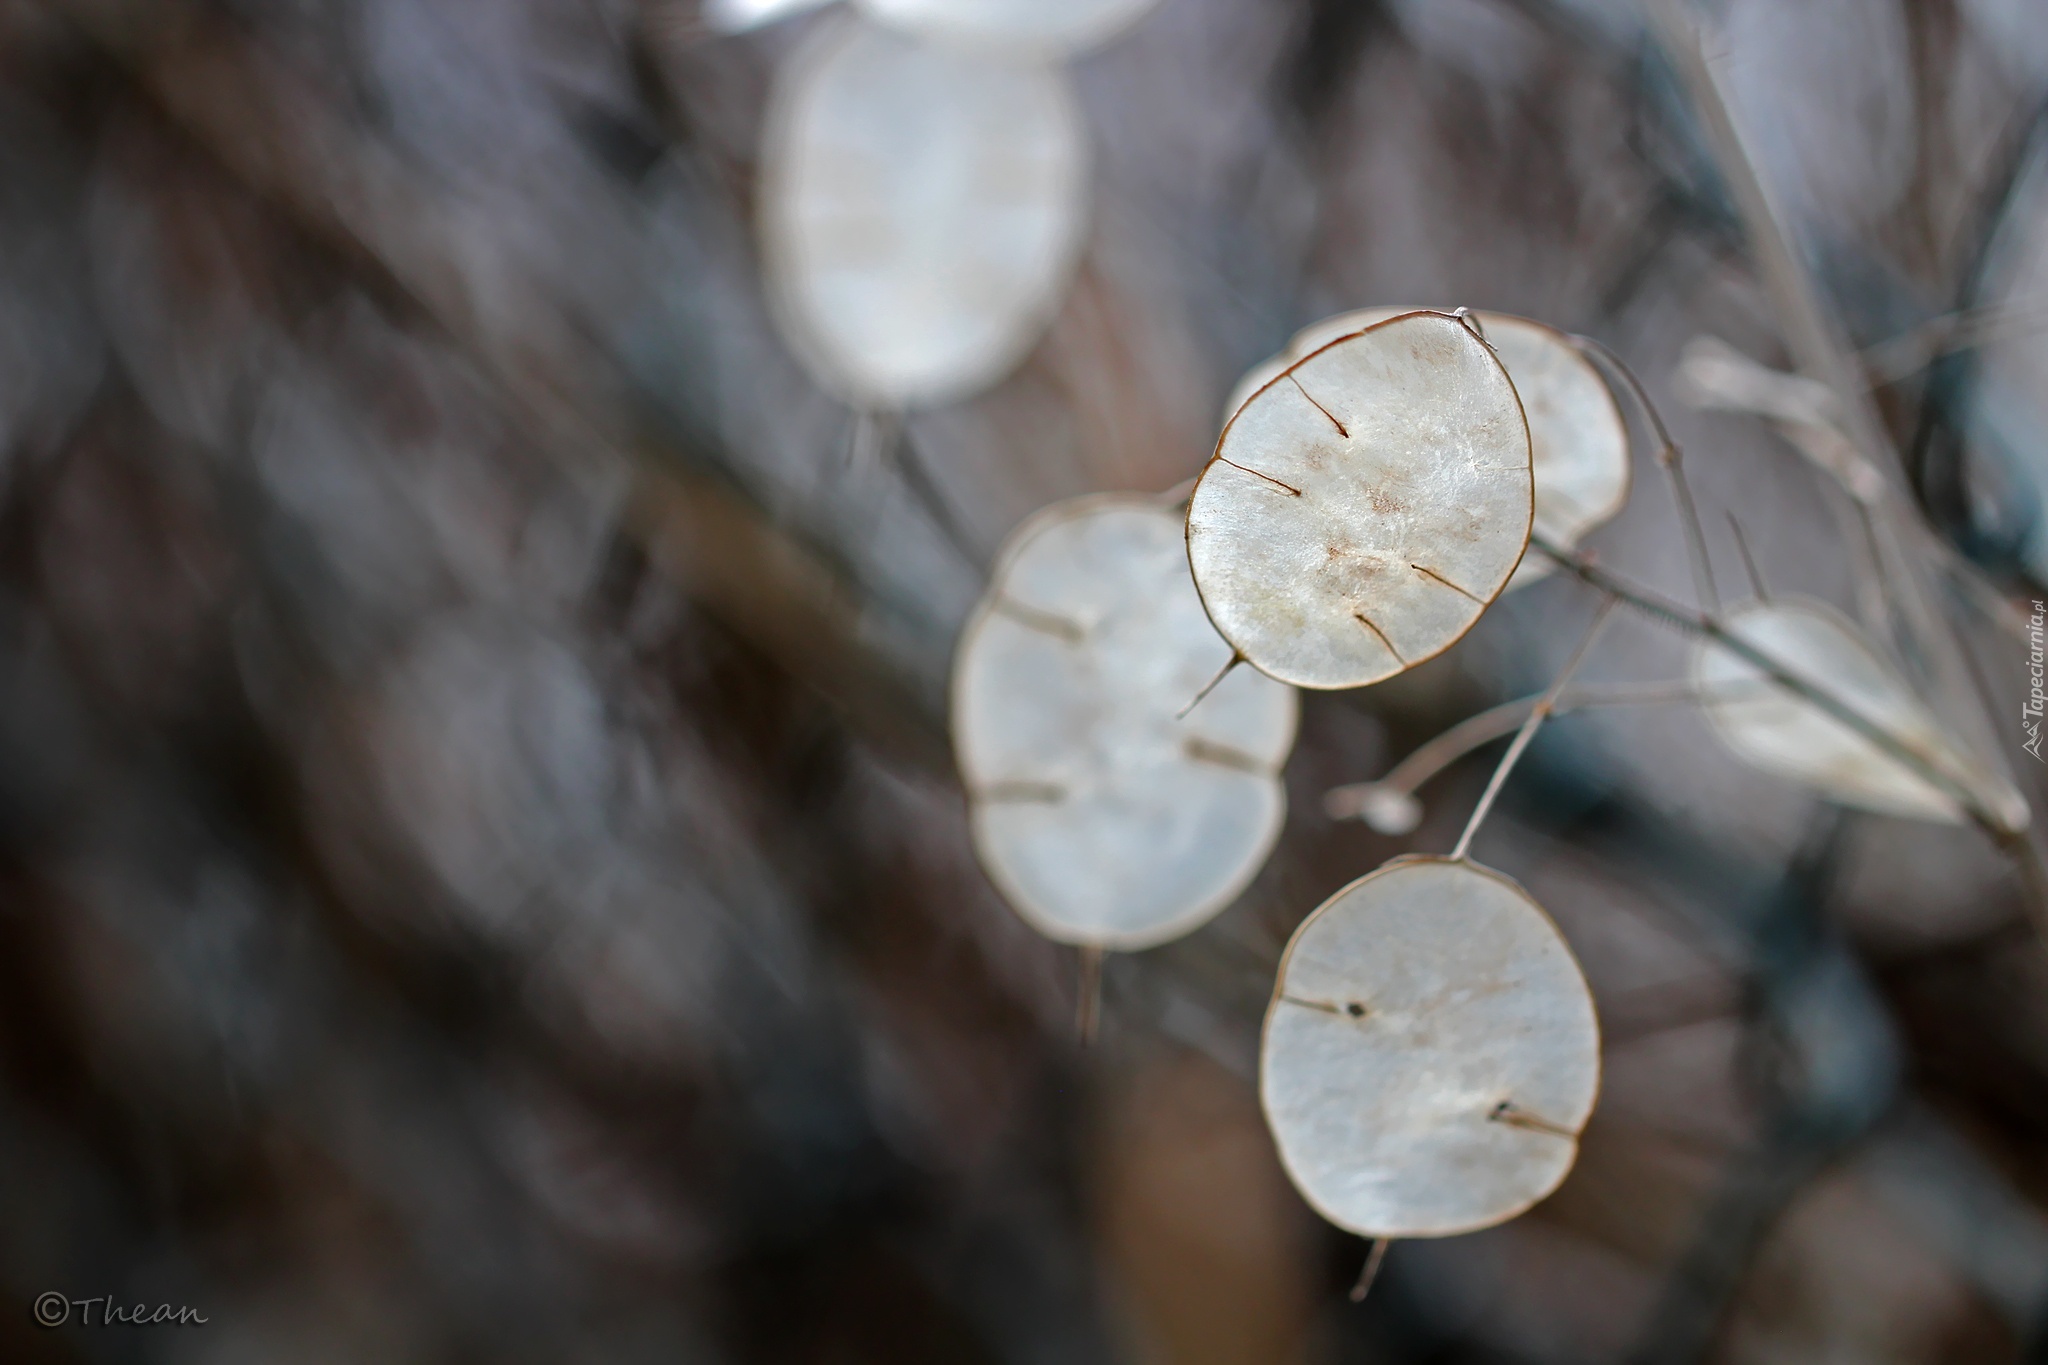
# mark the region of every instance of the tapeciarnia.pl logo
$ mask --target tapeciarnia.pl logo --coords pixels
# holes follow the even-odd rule
[[[2022,715],[2022,723],[2027,737],[2023,749],[2038,761],[2048,762],[2041,753],[2043,712],[2048,709],[2048,688],[2044,688],[2044,673],[2048,673],[2048,667],[2044,667],[2044,621],[2048,621],[2048,607],[2042,600],[2034,600],[2028,631],[2030,650],[2029,657],[2030,693]]]

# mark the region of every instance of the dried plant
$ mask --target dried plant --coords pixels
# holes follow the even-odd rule
[[[0,1285],[17,1308],[50,1290],[192,1304],[206,1328],[121,1339],[135,1359],[776,1361],[1752,1365],[1818,1359],[1999,1365],[2040,1354],[2047,1314],[2047,884],[2032,741],[2041,718],[2048,51],[2023,0],[1163,0],[18,0],[0,21]],[[51,1364],[110,1341],[0,1312],[0,1360]]]

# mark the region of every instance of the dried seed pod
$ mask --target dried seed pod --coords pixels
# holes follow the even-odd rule
[[[1592,998],[1574,957],[1543,910],[1510,879],[1467,861],[1398,859],[1332,896],[1299,927],[1286,950],[1262,1039],[1260,1096],[1285,1168],[1307,1202],[1332,1223],[1367,1237],[1436,1237],[1477,1230],[1513,1218],[1552,1192],[1570,1170],[1599,1089],[1599,1034]]]
[[[986,47],[1014,54],[1058,56],[1077,52],[1104,42],[1135,21],[1158,0],[856,0],[860,7],[876,18],[927,38]]]
[[[1188,549],[1197,585],[1216,628],[1257,668],[1282,681],[1313,688],[1348,688],[1379,681],[1440,653],[1463,635],[1503,589],[1527,546],[1532,516],[1530,439],[1520,400],[1492,350],[1454,316],[1424,312],[1397,317],[1312,352],[1261,388],[1231,419],[1189,502]]]
[[[1713,641],[1702,639],[1694,652],[1693,681],[1717,734],[1734,753],[1755,766],[1812,787],[1834,802],[1882,813],[1944,823],[1963,823],[1967,814],[1953,793],[1875,742]],[[1722,618],[1725,628],[1795,676],[1836,697],[1864,719],[1892,734],[1958,789],[1971,793],[2009,829],[2027,823],[2027,803],[2009,783],[1966,756],[1852,623],[1824,603],[1800,598],[1775,597],[1734,606]]]
[[[771,304],[792,348],[822,384],[860,406],[893,408],[950,401],[998,381],[1027,351],[1055,311],[1078,253],[1086,220],[1087,143],[1068,80],[1060,69],[930,45],[854,17],[823,24],[792,56],[778,77],[763,153],[762,234]]]
[[[978,853],[992,880],[1026,921],[1056,941],[1124,949],[1147,947],[1187,933],[1236,897],[1263,863],[1281,827],[1286,802],[1277,774],[1293,742],[1298,707],[1294,692],[1248,669],[1235,669],[1190,708],[1233,656],[1206,619],[1189,575],[1179,516],[1156,498],[1107,494],[1058,503],[1014,534],[958,646],[952,682],[953,728]]]
[[[700,18],[706,28],[715,33],[739,33],[770,24],[822,7],[832,0],[705,0]]]
[[[1629,498],[1631,475],[1627,426],[1613,393],[1592,363],[1567,334],[1542,323],[1508,314],[1477,312],[1476,316],[1521,397],[1531,435],[1535,533],[1555,545],[1573,547],[1589,532],[1619,514]],[[1288,364],[1336,340],[1413,309],[1378,307],[1338,315],[1311,325],[1293,336],[1282,355],[1252,368],[1233,393],[1227,410],[1232,412]],[[1511,590],[1549,574],[1554,566],[1545,556],[1527,556],[1509,584]]]

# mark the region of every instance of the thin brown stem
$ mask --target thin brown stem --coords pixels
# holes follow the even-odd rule
[[[1769,601],[1769,595],[1763,579],[1738,520],[1733,513],[1729,511],[1727,518],[1753,591],[1759,601]]]
[[[1641,419],[1651,430],[1658,445],[1654,456],[1666,477],[1685,532],[1689,560],[1700,605],[1710,615],[1719,616],[1721,605],[1699,515],[1684,469],[1682,453],[1639,377],[1614,350],[1596,339],[1582,336],[1573,338],[1573,344],[1601,370],[1620,379]]]
[[[1610,593],[1601,603],[1590,626],[1575,651],[1548,690],[1533,708],[1491,778],[1450,856],[1454,861],[1463,859],[1507,779],[1543,722],[1553,711],[1561,694],[1599,636],[1617,603],[1616,597]]]
[[[1231,657],[1211,680],[1203,686],[1194,698],[1176,714],[1175,720],[1183,720],[1204,700],[1212,693],[1237,666],[1245,661],[1241,653],[1233,651]]]
[[[1975,794],[1922,752],[1823,688],[1794,673],[1710,617],[1627,580],[1595,564],[1590,556],[1566,551],[1538,537],[1531,543],[1548,557],[1592,587],[1662,623],[1710,639],[1781,686],[1855,731],[1956,801],[1974,822],[2001,841],[2012,832],[2007,822],[1986,807]]]
[[[1098,1032],[1101,998],[1101,977],[1104,949],[1098,944],[1086,944],[1079,948],[1076,1018],[1076,1035],[1082,1046],[1093,1046]]]
[[[1360,1275],[1347,1296],[1352,1303],[1359,1303],[1365,1299],[1377,1278],[1388,1247],[1393,1239],[1383,1237],[1373,1239]]]
[[[1412,794],[1444,769],[1487,744],[1517,732],[1542,697],[1540,693],[1505,702],[1465,719],[1420,745],[1377,781],[1334,787],[1324,794],[1325,812],[1333,819],[1355,818],[1364,812],[1363,800],[1369,788]],[[1692,684],[1681,681],[1580,687],[1568,690],[1551,710],[1553,718],[1580,710],[1615,706],[1690,703],[1700,698]]]

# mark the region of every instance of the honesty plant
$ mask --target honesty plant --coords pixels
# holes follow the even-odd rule
[[[1405,834],[1421,822],[1420,785],[1477,746],[1515,735],[1449,857],[1404,857],[1345,887],[1300,924],[1281,963],[1261,1043],[1260,1095],[1285,1168],[1306,1200],[1336,1224],[1374,1239],[1359,1295],[1391,1239],[1469,1232],[1515,1216],[1554,1190],[1570,1169],[1599,1087],[1599,1028],[1584,977],[1551,920],[1517,885],[1468,857],[1486,815],[1541,723],[1577,705],[1696,703],[1734,755],[1838,802],[1907,817],[1977,824],[2010,848],[2030,815],[2017,789],[1948,733],[1874,641],[1828,607],[1769,594],[1750,565],[1757,600],[1723,611],[1675,443],[1636,377],[1601,345],[1510,314],[1382,308],[1345,313],[1305,328],[1231,395],[1218,445],[1186,500],[1102,495],[1049,507],[1011,536],[955,653],[951,722],[977,853],[997,889],[1042,934],[1082,948],[1084,1037],[1103,951],[1153,947],[1200,926],[1244,890],[1277,840],[1286,808],[1278,772],[1294,741],[1298,688],[1359,688],[1394,676],[1452,647],[1504,591],[1562,567],[1600,595],[1592,629],[1547,691],[1469,718],[1377,779],[1328,792],[1325,811]],[[1088,150],[1062,59],[1129,24],[1152,0],[853,0],[856,13],[821,22],[779,74],[763,151],[762,245],[771,304],[794,352],[863,417],[967,397],[1012,369],[1053,316],[1085,235]],[[1632,585],[1573,548],[1628,500],[1632,449],[1621,397],[1628,397],[1677,496],[1698,598],[1690,607]],[[1767,412],[1850,493],[1876,542],[1887,486],[1837,428],[1828,392],[1695,347],[1686,381],[1709,400]],[[1622,603],[1698,639],[1689,678],[1567,691],[1614,606]],[[706,14],[729,29],[814,7],[817,0],[716,0]]]
[[[1675,447],[1635,377],[1598,345],[1504,315],[1374,309],[1317,323],[1246,380],[1187,506],[1185,562],[1167,550],[1171,517],[1161,503],[1115,497],[1056,506],[1019,532],[964,637],[956,669],[954,726],[984,865],[1018,910],[1052,937],[1097,948],[1159,943],[1202,922],[1248,881],[1278,830],[1277,769],[1292,733],[1292,693],[1257,675],[1314,689],[1362,686],[1394,675],[1454,645],[1509,583],[1529,546],[1599,591],[1593,627],[1546,693],[1478,715],[1419,749],[1382,780],[1330,792],[1328,811],[1406,833],[1421,819],[1416,787],[1466,752],[1515,734],[1449,857],[1403,857],[1336,893],[1299,926],[1281,962],[1261,1046],[1260,1095],[1285,1168],[1305,1199],[1334,1223],[1376,1240],[1355,1294],[1362,1294],[1390,1240],[1468,1232],[1514,1217],[1554,1190],[1570,1169],[1599,1087],[1599,1030],[1587,984],[1551,920],[1515,883],[1471,860],[1468,851],[1506,780],[1545,718],[1578,705],[1698,703],[1733,754],[1835,801],[1913,818],[1975,822],[2002,839],[2027,823],[2025,800],[1953,738],[1857,628],[1821,604],[1769,596],[1751,568],[1759,600],[1722,611]],[[1612,383],[1626,390],[1656,438],[1686,525],[1703,604],[1691,609],[1629,584],[1569,547],[1620,508],[1628,489],[1628,434]],[[1690,678],[1572,692],[1568,684],[1617,603],[1699,637]],[[1189,707],[1183,699],[1216,662],[1226,666]]]

